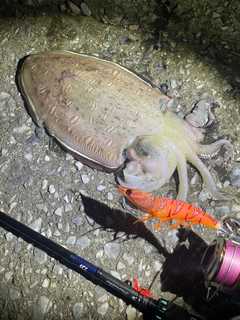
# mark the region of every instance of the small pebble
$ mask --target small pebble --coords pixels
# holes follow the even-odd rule
[[[74,162],[76,163],[74,164],[77,169],[80,170],[82,169],[83,165],[81,162],[77,161],[78,162]]]
[[[13,132],[17,134],[21,134],[23,133],[30,134],[31,130],[29,126],[23,125],[15,128],[13,128]]]
[[[102,185],[98,185],[97,188],[98,191],[102,191],[102,190],[106,189],[106,186]]]
[[[121,280],[121,278],[120,274],[116,271],[112,270],[111,273],[111,275],[120,280]]]
[[[80,7],[82,11],[83,14],[87,16],[90,16],[92,13],[90,9],[87,4],[88,3],[82,2],[84,3],[81,3]]]
[[[219,18],[221,17],[219,13],[215,12],[213,12],[212,15],[212,19]]]
[[[42,182],[42,190],[45,190],[46,189],[48,184],[48,180],[44,179]]]
[[[81,11],[79,7],[72,2],[71,1],[67,1],[68,8],[69,8],[74,15],[80,15],[81,13]]]
[[[105,303],[99,307],[97,309],[97,313],[101,315],[102,316],[104,316],[107,312],[109,305],[107,302]]]
[[[6,149],[2,149],[1,152],[1,156],[3,156],[3,157],[7,155],[8,154],[8,150]]]
[[[118,35],[118,37],[120,44],[124,45],[128,43],[129,41],[128,37],[121,33],[121,34]]]
[[[108,192],[107,195],[107,199],[110,201],[114,200],[113,199],[113,194],[110,192]]]
[[[130,31],[135,31],[139,29],[139,25],[129,25],[128,27]]]
[[[116,243],[106,243],[104,247],[104,251],[107,256],[112,259],[116,259],[119,253],[119,245]]]
[[[120,260],[117,264],[117,268],[118,270],[125,269],[126,268],[124,264],[124,262],[123,264]]]
[[[159,272],[161,270],[163,265],[162,264],[162,263],[156,260],[154,262],[154,270],[155,272]]]
[[[148,56],[145,56],[142,58],[143,62],[149,63],[152,59],[152,57],[147,55]]]
[[[165,70],[166,68],[166,67],[165,63],[164,63],[160,61],[160,62],[155,63],[153,67],[155,68],[153,69],[160,70]],[[166,82],[165,84],[162,84],[161,86],[161,90],[163,89],[164,92],[167,92],[168,90]]]
[[[205,201],[207,200],[207,195],[205,191],[203,190],[202,190],[199,195],[199,199],[204,202]]]
[[[71,221],[78,226],[80,226],[82,222],[82,218],[80,217],[75,217],[77,218],[73,218]]]
[[[68,212],[72,210],[72,205],[69,203],[67,203],[64,208],[65,212]]]
[[[18,203],[16,202],[12,202],[11,204],[10,202],[9,209],[9,213],[16,207]]]
[[[32,157],[32,155],[33,154],[29,153],[24,156],[28,161],[31,161]]]
[[[60,230],[56,230],[53,232],[53,236],[59,237],[61,235],[59,231]]]
[[[177,84],[176,80],[171,80],[170,84],[171,82],[171,86],[174,90],[177,86]]]
[[[16,300],[21,298],[22,296],[20,292],[12,289],[10,289],[9,292],[9,296],[11,300]]]
[[[67,269],[64,271],[68,279],[71,280],[72,278],[72,270],[71,269]]]
[[[54,191],[56,191],[54,186],[52,185],[50,185],[48,189],[51,195],[52,194],[56,192]]]
[[[195,185],[197,180],[198,176],[195,174],[191,180],[190,183],[193,185]]]
[[[137,63],[137,61],[133,60],[126,60],[125,62],[125,66],[128,68],[134,67]]]
[[[240,212],[240,204],[234,204],[232,207],[232,211],[235,212]]]
[[[53,304],[51,300],[48,298],[44,296],[40,296],[37,301],[33,308],[33,312],[32,315],[31,320],[42,320],[45,318],[45,314],[49,311]]]
[[[36,203],[36,208],[39,210],[41,210],[46,213],[48,212],[48,210],[46,204],[42,203],[38,203],[37,205]]]
[[[33,222],[30,226],[30,228],[38,232],[39,232],[41,228],[42,220],[43,219],[39,218]]]
[[[62,216],[63,208],[64,207],[58,207],[54,212],[55,215]]]
[[[67,222],[65,226],[64,231],[65,233],[69,233],[70,229],[69,223]]]
[[[84,306],[82,302],[78,302],[74,304],[73,309],[73,316],[75,320],[81,319],[82,317],[83,312],[84,310]]]
[[[83,184],[85,184],[89,183],[90,180],[87,174],[82,174],[81,177]]]
[[[45,129],[43,128],[37,127],[35,131],[37,138],[39,138],[41,140],[44,138],[45,134]]]
[[[98,259],[103,257],[103,250],[99,250],[96,254],[96,258]]]
[[[90,240],[87,236],[83,236],[79,238],[76,243],[78,245],[82,248],[80,249],[83,249],[90,245],[91,241]]]
[[[134,261],[134,257],[131,255],[127,253],[124,253],[122,257],[124,261],[125,260],[129,265],[133,265],[132,264]]]
[[[18,243],[14,246],[14,251],[15,253],[19,253],[21,250],[21,245],[22,244]]]
[[[129,305],[128,305],[126,309],[126,312],[127,320],[132,320],[136,319],[136,310],[133,306]]]
[[[50,283],[49,279],[44,279],[41,286],[44,288],[48,288],[49,286],[49,281]]]
[[[64,177],[67,175],[67,171],[66,170],[62,170],[60,173],[61,176]]]
[[[224,189],[225,188],[229,186],[230,185],[230,181],[229,180],[225,180],[223,184]]]
[[[94,290],[97,295],[101,295],[105,293],[106,292],[106,288],[105,290],[102,286],[97,285],[94,289]]]
[[[228,214],[229,214],[230,211],[229,206],[225,205],[221,206],[219,206],[217,207],[216,205],[215,210],[216,213],[221,215],[222,216]]]
[[[31,289],[35,287],[37,284],[38,286],[38,282],[39,281],[35,280],[30,284],[29,288]]]
[[[93,219],[87,215],[86,214],[86,218],[90,226],[94,226],[95,223],[94,219]],[[81,211],[81,210],[80,209],[80,211]]]
[[[25,275],[28,275],[32,273],[33,271],[31,267],[27,267],[24,272]]]
[[[40,139],[39,139],[35,136],[31,136],[27,141],[27,145],[35,147],[34,146],[41,144],[39,143],[41,143]]]
[[[148,255],[151,251],[152,253],[152,249],[153,250],[151,246],[144,246],[143,249],[145,254]]]
[[[173,229],[173,230],[168,231],[168,233],[167,233],[169,237],[171,237],[173,242],[176,243],[177,243],[177,242],[179,239],[178,234],[179,234],[177,229]]]
[[[67,203],[69,203],[69,200],[68,195],[65,195],[63,198],[63,200]]]
[[[66,159],[67,161],[72,160],[74,160],[74,158],[71,154],[67,153],[66,154]]]
[[[58,230],[62,230],[63,228],[63,224],[60,222],[58,222],[57,226]]]
[[[36,247],[34,249],[34,254],[35,258],[39,264],[41,264],[46,263],[48,256],[45,252]]]
[[[69,236],[67,239],[66,243],[69,244],[74,245],[76,242],[76,236]]]
[[[12,97],[7,101],[6,106],[7,108],[12,111],[16,108],[16,102]]]
[[[53,270],[52,268],[53,273],[60,275],[61,275],[63,270],[60,266],[56,265],[54,265]]]
[[[108,48],[109,46],[109,42],[104,42],[102,43],[103,47]]]
[[[7,241],[11,241],[13,238],[13,234],[9,232],[8,232],[4,235]]]
[[[0,107],[4,106],[3,105],[3,101],[4,102],[10,99],[11,97],[12,96],[8,93],[4,92],[0,92]]]
[[[8,281],[11,279],[12,281],[13,276],[13,272],[11,271],[7,271],[4,276],[5,280]]]
[[[149,265],[148,264],[147,269],[146,267],[144,274],[145,272],[146,277],[149,277],[151,273],[151,269]]]
[[[79,41],[79,37],[75,37],[77,38],[72,39],[69,41],[71,45],[72,44],[77,44]]]
[[[122,299],[118,299],[119,311],[120,315],[124,310],[126,305],[125,304],[123,300]]]
[[[108,295],[106,294],[102,294],[97,300],[97,301],[102,303],[103,302],[107,301],[108,297]]]
[[[237,164],[232,170],[229,176],[230,178],[231,184],[235,187],[240,187],[240,164]]]

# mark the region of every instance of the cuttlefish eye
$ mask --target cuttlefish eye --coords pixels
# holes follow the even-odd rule
[[[132,191],[131,189],[127,189],[126,191],[126,195],[129,195],[127,196],[131,195]]]
[[[144,150],[144,145],[142,142],[141,144],[139,143],[137,147],[139,152],[140,153],[145,157],[149,157],[150,155],[150,154],[146,149],[146,147]]]

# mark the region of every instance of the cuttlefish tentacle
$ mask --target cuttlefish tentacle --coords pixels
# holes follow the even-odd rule
[[[178,160],[177,165],[177,169],[179,180],[178,193],[176,199],[183,200],[184,200],[187,198],[188,188],[188,183],[187,164],[186,159],[178,149],[175,149],[176,155]]]
[[[222,194],[218,191],[215,183],[209,171],[199,158],[198,155],[205,158],[211,157],[217,154],[222,146],[228,151],[231,158],[234,156],[234,151],[230,142],[224,139],[222,139],[211,144],[203,145],[199,143],[201,137],[196,134],[196,128],[192,129],[190,125],[176,115],[169,112],[164,113],[165,125],[161,132],[157,135],[145,136],[138,136],[130,146],[126,153],[130,161],[123,173],[126,181],[118,180],[120,184],[147,192],[150,192],[163,186],[170,178],[176,168],[179,176],[179,189],[177,199],[186,200],[188,188],[187,178],[187,167],[186,162],[188,161],[194,165],[199,171],[207,188],[211,193],[213,197],[219,200],[224,200],[235,199],[236,197]],[[135,171],[130,168],[138,168]]]
[[[194,153],[190,153],[192,154],[187,156],[187,160],[193,164],[198,170],[200,173],[202,177],[203,181],[207,188],[211,193],[214,198],[220,200],[230,200],[236,198],[231,195],[225,195],[219,192],[211,174],[207,168],[199,158]]]
[[[224,146],[230,154],[232,158],[234,155],[234,151],[232,146],[229,141],[223,139],[208,145],[202,145],[192,140],[190,144],[186,143],[181,144],[182,149],[178,155],[179,158],[178,165],[180,161],[184,161],[184,157],[180,157],[181,154],[185,156],[185,164],[186,160],[193,164],[197,168],[201,175],[204,183],[209,191],[210,191],[213,197],[219,200],[229,200],[235,198],[231,195],[225,195],[219,192],[211,174],[207,168],[199,158],[196,154],[206,155],[204,156],[210,155],[212,156],[218,153],[221,147]],[[181,171],[181,166],[177,167],[179,176],[179,192],[177,198],[182,200],[182,194],[187,195],[187,194],[183,192],[181,185],[181,175],[183,178],[183,174]],[[187,178],[185,174],[186,180]]]
[[[155,181],[154,186],[156,189],[162,187],[171,177],[176,168],[178,173],[179,179],[179,186],[178,190],[177,199],[182,200],[186,199],[188,191],[188,181],[187,166],[185,154],[187,149],[188,149],[187,144],[184,143],[177,146],[171,141],[174,136],[170,136],[171,138],[165,136],[159,135],[152,139],[152,143],[154,139],[154,144],[157,144],[158,148],[159,154],[164,150],[164,154],[167,158],[168,162],[168,166],[169,170],[167,175],[166,170],[162,171],[165,173],[165,177],[159,181]],[[145,186],[144,189],[148,189]]]
[[[234,157],[234,151],[233,147],[229,141],[224,139],[222,139],[220,140],[210,144],[204,145],[198,144],[200,143],[195,143],[195,147],[196,153],[202,157],[203,158],[207,158],[212,157],[218,153],[221,147],[224,147],[227,151],[228,152],[231,159],[235,158]]]

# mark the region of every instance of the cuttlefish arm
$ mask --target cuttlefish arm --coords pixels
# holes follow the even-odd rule
[[[224,139],[222,139],[211,144],[203,145],[199,143],[199,136],[195,135],[196,127],[193,131],[189,124],[175,114],[168,112],[164,113],[165,125],[159,134],[146,136],[137,136],[129,147],[126,153],[130,161],[123,172],[125,177],[124,181],[118,179],[119,183],[127,187],[138,189],[146,192],[150,192],[163,186],[170,178],[176,168],[179,176],[179,190],[177,198],[186,201],[188,188],[187,177],[187,161],[191,162],[199,171],[205,184],[215,199],[224,200],[235,199],[234,196],[221,194],[217,189],[216,185],[209,171],[199,158],[198,155],[205,158],[210,158],[217,154],[222,146],[229,152],[230,157],[234,157],[234,151],[230,142]]]

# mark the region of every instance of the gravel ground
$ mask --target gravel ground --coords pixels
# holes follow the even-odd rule
[[[42,13],[35,16],[1,18],[0,23],[0,169],[1,175],[0,196],[0,209],[30,227],[124,281],[136,277],[142,287],[150,287],[152,295],[157,299],[161,296],[185,307],[200,301],[205,292],[204,281],[200,266],[200,261],[207,244],[217,237],[215,232],[199,225],[186,231],[178,230],[169,231],[165,226],[154,232],[153,227],[156,221],[149,221],[145,224],[132,225],[135,218],[143,215],[135,209],[126,210],[122,205],[122,198],[117,191],[114,175],[95,171],[77,161],[53,143],[48,136],[36,131],[36,127],[28,114],[16,85],[16,73],[19,60],[28,54],[49,50],[68,50],[95,55],[118,63],[146,76],[158,85],[166,82],[170,88],[168,94],[175,100],[170,109],[182,115],[190,112],[192,103],[207,95],[213,97],[220,105],[213,109],[217,122],[206,135],[206,143],[222,138],[228,138],[234,146],[236,155],[231,163],[223,149],[214,159],[204,160],[222,191],[237,195],[240,187],[239,162],[240,141],[239,134],[240,127],[239,104],[240,83],[237,44],[233,49],[230,37],[222,43],[217,41],[211,46],[210,38],[202,33],[189,37],[179,31],[178,25],[169,23],[169,30],[159,34],[139,25],[132,25],[127,27],[104,24],[91,17],[76,16],[60,13],[51,14]],[[91,282],[34,247],[0,228],[0,299],[1,319],[129,319],[141,319],[142,314],[95,283]],[[240,214],[240,205],[234,201],[222,202],[211,200],[202,187],[201,180],[194,168],[188,166],[189,180],[188,202],[199,206],[219,220],[229,213],[237,218]],[[171,179],[156,195],[176,195],[176,183]],[[215,16],[217,25],[219,17]]]

